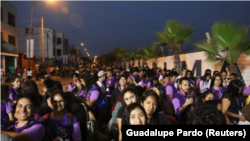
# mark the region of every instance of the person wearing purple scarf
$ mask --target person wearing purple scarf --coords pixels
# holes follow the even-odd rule
[[[16,104],[17,96],[21,89],[20,87],[21,81],[20,77],[17,75],[15,75],[12,79],[11,81],[12,87],[11,87],[9,92],[10,94],[9,95],[9,99],[12,100],[12,104],[15,105]]]
[[[41,123],[41,122],[33,120],[33,116],[35,112],[38,107],[38,100],[37,96],[33,93],[21,93],[19,94],[18,94],[16,110],[16,115],[18,120],[11,122],[6,123],[3,128],[2,127],[1,133],[9,135],[11,137],[17,141],[42,141],[42,140],[45,136],[46,129],[45,128]]]

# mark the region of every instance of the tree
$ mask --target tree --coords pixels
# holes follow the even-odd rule
[[[154,47],[145,47],[141,49],[143,50],[139,49],[137,51],[137,56],[138,58],[142,58],[143,60],[143,62],[145,62],[150,59],[154,59],[154,61],[156,64],[157,65],[156,59],[159,57],[161,57],[164,51],[163,52],[163,47],[159,48],[162,50],[158,51],[156,46],[152,46]]]
[[[123,53],[127,51],[126,50],[122,48],[118,47],[116,48],[111,52],[115,57],[116,66],[118,63],[119,65],[122,60]]]
[[[154,43],[154,46],[167,46],[170,52],[174,51],[174,65],[178,73],[181,73],[181,63],[180,58],[181,46],[189,41],[194,30],[191,28],[190,28],[189,24],[187,25],[183,25],[178,21],[174,20],[171,20],[167,21],[166,25],[163,31],[157,32],[155,33],[161,41]]]
[[[212,33],[211,42],[208,42],[204,40],[196,43],[193,45],[196,46],[198,50],[203,51],[205,52],[206,56],[206,61],[209,63],[213,63],[216,65],[222,65],[225,61],[230,64],[229,65],[229,69],[230,73],[235,73],[239,76],[240,76],[240,72],[238,71],[237,62],[238,59],[241,54],[244,53],[247,55],[250,55],[250,42],[249,38],[247,41],[247,38],[249,27],[241,24],[229,21],[219,21],[215,23],[214,23],[212,27]]]

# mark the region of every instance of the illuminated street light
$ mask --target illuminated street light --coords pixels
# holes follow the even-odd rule
[[[84,43],[81,43],[81,46],[84,46]]]
[[[88,49],[85,48],[84,50],[86,51]]]

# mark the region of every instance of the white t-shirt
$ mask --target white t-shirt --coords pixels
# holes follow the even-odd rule
[[[99,87],[100,87],[103,94],[106,93],[106,89],[104,84],[100,81],[98,79],[97,83]]]
[[[30,76],[32,76],[32,71],[30,70],[31,71],[27,71],[27,75]]]

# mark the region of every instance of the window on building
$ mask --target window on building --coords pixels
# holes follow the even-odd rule
[[[15,27],[15,16],[12,14],[8,12],[8,24],[14,27]]]
[[[61,49],[57,49],[57,56],[61,56]]]
[[[1,32],[1,40],[3,40],[3,32]]]
[[[11,44],[15,46],[15,37],[10,35],[8,37],[8,42]]]
[[[57,38],[57,44],[61,44],[61,38]]]
[[[1,21],[3,21],[3,10],[1,6]]]

